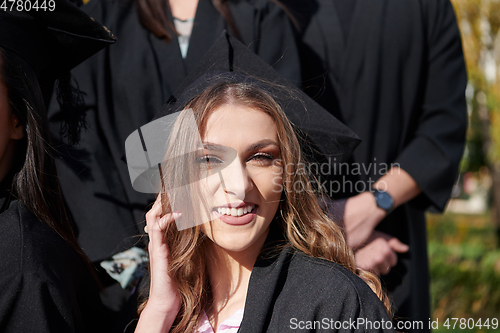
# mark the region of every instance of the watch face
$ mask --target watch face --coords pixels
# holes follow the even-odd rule
[[[374,195],[376,200],[377,206],[387,211],[388,211],[392,208],[393,204],[393,200],[391,196],[386,192],[382,191],[375,191]]]

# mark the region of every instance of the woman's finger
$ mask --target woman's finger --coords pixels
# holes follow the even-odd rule
[[[168,225],[168,224],[173,222],[181,216],[182,214],[177,212],[173,212],[175,213],[167,214],[159,219],[159,229],[162,231],[166,229]]]
[[[145,230],[151,238],[151,233],[157,231],[161,230],[160,229],[158,224],[161,217],[162,210],[161,193],[157,198],[151,209],[146,213],[146,225]]]
[[[159,194],[152,207],[148,212],[146,215],[146,218],[148,218],[148,216],[151,218],[161,215],[162,209],[161,194]]]

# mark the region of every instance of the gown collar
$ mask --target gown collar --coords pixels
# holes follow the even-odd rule
[[[274,220],[271,224],[270,232],[267,237],[262,251],[254,266],[251,274],[242,322],[238,333],[264,332],[267,325],[271,319],[272,309],[283,278],[286,278],[286,271],[294,251],[287,244],[282,230],[278,225],[280,221]]]

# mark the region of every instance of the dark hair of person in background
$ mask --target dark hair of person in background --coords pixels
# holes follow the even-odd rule
[[[89,260],[80,247],[76,239],[66,210],[61,191],[52,152],[45,104],[35,71],[20,57],[4,48],[0,48],[0,71],[1,77],[8,89],[8,98],[11,111],[19,118],[20,123],[25,129],[25,135],[16,148],[16,153],[12,170],[11,168],[12,184],[11,193],[29,209],[37,218],[55,231],[79,256],[88,268],[94,279],[97,283],[95,271]]]

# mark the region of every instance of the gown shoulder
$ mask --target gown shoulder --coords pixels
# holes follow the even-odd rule
[[[101,315],[102,305],[97,287],[83,262],[74,250],[53,230],[41,221],[23,204],[17,201],[12,203],[8,209],[0,215],[0,233],[3,237],[0,247],[0,269],[3,273],[0,277],[0,332],[100,332],[99,320]]]

